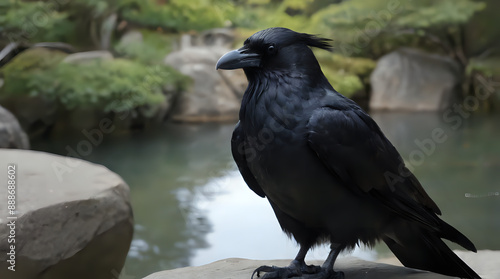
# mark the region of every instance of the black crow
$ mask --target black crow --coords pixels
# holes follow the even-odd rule
[[[216,66],[217,70],[243,68],[249,83],[242,100],[239,118],[231,140],[233,157],[246,183],[258,195],[268,199],[284,232],[294,237],[301,247],[298,254],[287,268],[264,266],[257,268],[252,276],[265,272],[264,278],[343,278],[343,272],[334,272],[333,267],[336,258],[343,249],[351,249],[360,242],[372,247],[378,240],[384,241],[404,266],[465,278],[481,278],[472,269],[453,253],[441,239],[448,239],[472,251],[477,251],[473,243],[457,230],[439,218],[440,209],[427,194],[413,174],[406,168],[402,158],[371,117],[355,103],[337,92],[326,79],[310,47],[332,50],[330,40],[282,28],[271,28],[257,32],[248,38],[240,49],[229,52],[220,58]],[[306,265],[304,260],[308,250],[316,244],[331,243],[331,252],[322,267]]]

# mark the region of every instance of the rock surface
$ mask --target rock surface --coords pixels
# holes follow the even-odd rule
[[[29,140],[26,134],[22,129],[18,121],[13,114],[1,106],[0,107],[0,148],[28,149],[30,148]]]
[[[206,265],[194,267],[188,267],[158,272],[143,278],[144,279],[228,279],[249,279],[254,269],[262,265],[287,266],[291,260],[253,260],[234,258],[222,260]],[[370,262],[352,257],[338,258],[334,268],[343,271],[346,279],[436,279],[446,279],[451,277],[429,272],[402,267],[395,258],[381,260],[391,264],[379,262]],[[456,251],[459,256],[463,259],[484,278],[500,278],[500,268],[498,265],[500,257],[500,251],[495,251],[483,250],[476,254],[471,252]],[[321,265],[322,261],[312,261],[307,264]]]
[[[111,52],[104,50],[99,50],[97,51],[78,52],[69,55],[64,58],[63,62],[70,63],[78,64],[79,63],[85,63],[90,61],[99,60],[112,60],[113,56]]]
[[[205,46],[226,47],[224,48],[230,49],[234,41],[234,37],[233,30],[226,28],[217,28],[213,29],[207,30],[203,32],[196,38],[195,43],[196,45]]]
[[[241,69],[234,71],[216,71],[215,68],[216,63],[221,56],[230,50],[227,46],[230,39],[228,34],[219,30],[213,33],[203,33],[200,39],[196,41],[196,44],[206,43],[205,47],[199,45],[191,46],[192,40],[184,38],[181,50],[170,53],[165,59],[165,63],[173,67],[182,73],[192,78],[194,84],[186,91],[181,93],[177,101],[171,118],[177,121],[190,122],[231,121],[237,119],[241,99],[247,84],[246,77]]]
[[[75,159],[34,151],[0,149],[0,165],[4,166],[0,174],[0,180],[4,182],[4,186],[0,187],[0,197],[7,201],[7,164],[15,164],[16,185],[15,210],[14,215],[7,211],[6,203],[2,202],[0,209],[0,278],[24,279],[47,278],[97,278],[101,279],[117,278],[123,266],[133,234],[133,223],[132,212],[129,200],[129,188],[119,176],[102,166]],[[15,272],[8,270],[12,263],[8,263],[8,255],[13,249],[15,253]],[[6,224],[13,220],[6,217],[16,217],[14,233]],[[7,239],[15,234],[15,250],[11,247]]]
[[[446,57],[426,53],[418,50],[407,48],[401,48],[380,58],[375,69],[372,73],[370,79],[372,88],[372,92],[369,106],[371,110],[391,110],[414,111],[432,111],[444,109],[452,104],[455,100],[455,94],[460,88],[461,77],[459,65],[451,59]]]
[[[136,43],[142,43],[143,41],[143,36],[141,32],[137,30],[131,30],[127,32],[119,39],[118,45],[123,46],[127,46]]]

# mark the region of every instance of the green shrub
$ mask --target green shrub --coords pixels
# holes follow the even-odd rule
[[[466,72],[469,76],[473,71],[477,71],[482,73],[486,75],[487,76],[500,76],[500,57],[489,57],[491,58],[483,59],[471,59],[466,69]]]
[[[27,87],[27,83],[32,76],[39,74],[47,73],[53,71],[56,66],[68,55],[59,51],[42,48],[34,48],[25,51],[18,55],[0,70],[4,78],[5,85],[1,88],[2,98],[6,95],[24,95],[29,94],[29,88]]]
[[[316,55],[322,67],[323,72],[334,88],[345,96],[350,97],[356,92],[364,88],[363,80],[370,75],[376,65],[376,62],[367,58],[351,57],[346,57],[339,54],[322,51],[317,51]]]
[[[144,27],[153,29],[160,28],[173,31],[184,31],[195,30],[199,31],[224,26],[227,17],[234,12],[234,4],[229,1],[219,0],[171,0],[166,4],[162,4],[155,0],[123,0],[121,4],[121,13],[124,19]]]
[[[102,60],[97,60],[79,64],[66,63],[61,61],[65,55],[57,52],[40,49],[32,49],[24,52],[17,56],[0,71],[4,74],[5,83],[1,90],[3,98],[18,95],[40,96],[57,101],[67,109],[84,108],[91,108],[100,109],[106,112],[113,111],[117,112],[126,111],[140,106],[160,104],[165,98],[163,91],[164,86],[172,86],[177,90],[181,90],[188,82],[187,78],[168,66],[148,66],[138,62],[124,59]]]
[[[362,76],[368,76],[372,72],[376,65],[376,63],[373,59],[358,57],[347,57],[337,53],[331,53],[323,51],[316,51],[316,56],[322,65],[337,70],[342,70],[351,74]]]
[[[355,93],[360,90],[364,88],[363,84],[361,80],[358,76],[348,73],[342,70],[335,70],[327,67],[323,67],[322,69],[325,75],[333,87],[340,93],[347,97],[351,97]]]
[[[55,2],[47,1],[10,1],[0,1],[0,39],[4,36],[7,41],[16,42],[56,41],[67,39],[67,35],[73,30],[74,24],[68,19],[69,14],[58,10],[59,5]]]
[[[142,41],[137,41],[124,43],[120,42],[116,44],[115,49],[121,56],[139,61],[140,62],[148,64],[158,64],[163,62],[163,60],[168,53],[172,51],[172,46],[175,39],[173,35],[168,36],[168,35],[158,32],[145,29],[139,31],[142,33]]]

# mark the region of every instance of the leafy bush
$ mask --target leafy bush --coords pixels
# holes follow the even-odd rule
[[[321,64],[333,69],[338,70],[342,70],[347,72],[351,74],[362,76],[362,77],[367,76],[372,72],[376,65],[376,62],[373,60],[368,58],[354,57],[347,57],[340,54],[334,53],[332,54],[328,52],[322,51],[317,51],[316,56],[321,63]]]
[[[5,83],[1,90],[3,97],[20,95],[40,96],[60,102],[66,109],[85,108],[95,108],[108,112],[113,111],[117,112],[126,111],[141,106],[158,104],[165,100],[163,87],[169,85],[180,91],[187,83],[188,79],[170,67],[157,65],[152,67],[137,62],[124,59],[102,60],[97,60],[79,64],[72,64],[61,61],[65,55],[58,52],[41,49],[30,49],[17,56],[0,71],[4,75]]]
[[[346,57],[336,53],[333,54],[325,51],[317,51],[316,55],[322,67],[322,69],[325,75],[335,89],[344,95],[348,97],[360,90],[364,89],[363,79],[369,76],[375,67],[376,66],[376,62],[368,58]]]
[[[29,2],[19,1],[3,1],[0,4],[0,32],[6,41],[15,42],[50,41],[64,40],[66,35],[72,31],[73,26],[72,22],[68,20],[69,15],[67,13],[58,11],[58,7],[57,3],[38,1]]]
[[[484,9],[485,4],[479,1],[463,0],[454,0],[389,1],[383,0],[364,1],[360,0],[350,0],[328,6],[311,15],[310,25],[315,30],[334,39],[338,49],[346,55],[353,56],[367,56],[377,57],[391,51],[401,45],[412,45],[425,48],[425,44],[431,43],[435,52],[437,47],[447,54],[457,54],[463,47],[460,36],[461,29],[477,11]]]
[[[323,67],[323,71],[325,75],[329,81],[336,90],[342,94],[347,97],[351,97],[355,93],[360,90],[364,88],[363,84],[361,80],[358,76],[348,73],[342,70],[335,70],[327,67]]]
[[[17,56],[0,70],[0,74],[4,75],[4,84],[1,90],[2,96],[22,94],[28,94],[29,92],[27,87],[27,83],[32,76],[52,71],[56,65],[60,63],[67,55],[63,52],[41,48],[33,48],[25,51]]]
[[[166,4],[161,4],[155,0],[123,0],[121,6],[121,12],[124,19],[135,23],[141,26],[154,29],[160,28],[172,31],[206,30],[207,29],[224,26],[226,18],[234,11],[234,5],[230,1],[218,0],[171,0]]]
[[[472,59],[470,60],[467,68],[466,69],[467,74],[471,74],[473,71],[477,71],[482,73],[489,77],[494,76],[500,77],[500,57],[491,57],[487,59]]]
[[[173,43],[174,37],[173,35],[168,36],[160,32],[144,29],[140,30],[142,37],[142,41],[136,41],[123,43],[122,41],[116,44],[115,49],[122,57],[133,59],[146,64],[157,64],[162,63],[166,55],[172,50],[171,47]]]

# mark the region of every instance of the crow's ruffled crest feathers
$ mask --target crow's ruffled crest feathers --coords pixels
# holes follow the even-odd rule
[[[260,31],[256,33],[247,39],[244,44],[248,46],[252,46],[261,45],[259,46],[267,45],[273,43],[278,42],[284,46],[298,43],[302,43],[310,47],[314,47],[322,49],[329,51],[333,51],[332,41],[331,39],[319,37],[315,35],[304,33],[299,33],[286,28],[279,27],[275,27]]]
[[[331,43],[332,41],[331,39],[319,37],[318,36],[304,33],[300,33],[300,34],[303,38],[303,40],[308,46],[323,49],[329,51],[333,51],[333,47]]]

